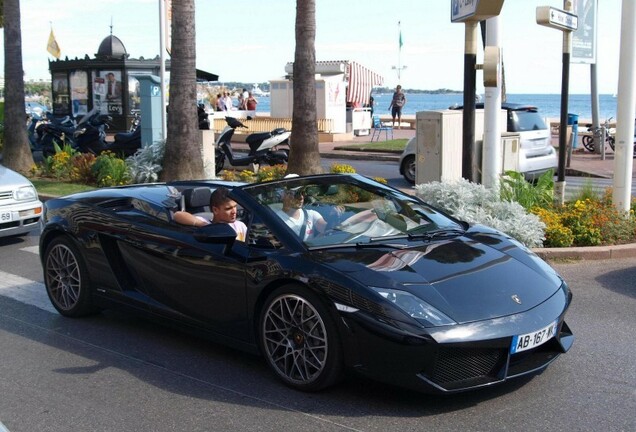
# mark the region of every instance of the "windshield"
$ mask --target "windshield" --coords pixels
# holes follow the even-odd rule
[[[307,247],[318,247],[351,244],[370,243],[393,238],[418,236],[442,230],[464,230],[461,225],[415,198],[401,193],[370,180],[358,181],[359,177],[345,175],[328,177],[303,179],[252,186],[246,189],[255,199],[268,208],[282,221],[284,226],[300,238]]]
[[[546,130],[547,127],[541,116],[535,111],[512,111],[512,125],[511,132],[520,132],[538,130]]]

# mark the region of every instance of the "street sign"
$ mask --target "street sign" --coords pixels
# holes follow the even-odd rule
[[[478,22],[499,15],[503,4],[504,0],[451,0],[451,23],[471,21]]]
[[[571,31],[577,30],[578,25],[578,18],[575,14],[549,6],[539,6],[536,10],[536,23],[542,25],[560,30]]]

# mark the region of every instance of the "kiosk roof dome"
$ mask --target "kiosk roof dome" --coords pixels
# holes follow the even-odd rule
[[[127,52],[124,45],[120,39],[115,36],[111,34],[104,39],[101,43],[96,54],[96,58],[127,58],[128,56]]]

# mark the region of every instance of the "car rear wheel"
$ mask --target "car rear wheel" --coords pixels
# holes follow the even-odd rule
[[[401,170],[406,181],[412,184],[416,183],[415,182],[416,170],[415,157],[414,155],[410,155],[403,158]]]
[[[61,315],[71,317],[86,316],[100,311],[91,304],[89,288],[88,273],[83,259],[77,248],[68,238],[58,237],[52,241],[46,249],[44,257],[44,277],[47,293],[53,305]]]
[[[318,297],[304,287],[295,285],[287,285],[277,289],[268,297],[260,317],[259,338],[262,352],[271,368],[290,387],[304,391],[317,391],[334,384],[342,376],[342,350],[334,321]]]

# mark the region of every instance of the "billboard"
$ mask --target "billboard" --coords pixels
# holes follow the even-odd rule
[[[596,63],[597,35],[597,17],[598,7],[597,0],[574,0],[573,5],[574,8],[573,13],[578,16],[578,29],[572,33],[572,42],[571,63]]]

